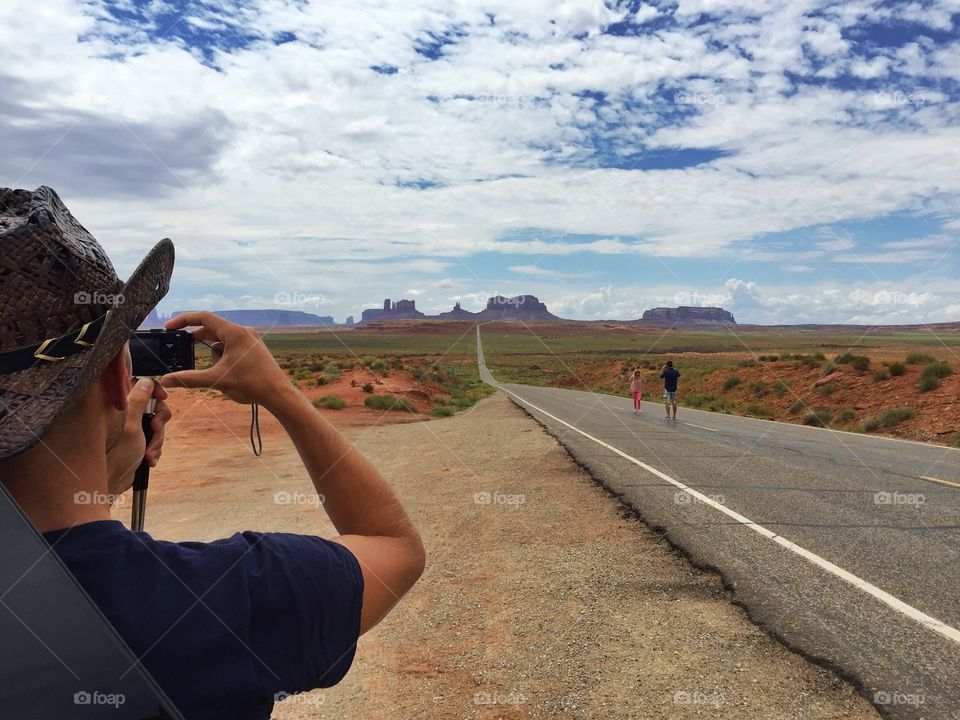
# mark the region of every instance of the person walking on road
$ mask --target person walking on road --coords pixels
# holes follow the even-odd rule
[[[664,382],[664,407],[666,420],[676,419],[678,381],[681,373],[673,367],[673,362],[668,360],[660,375]]]
[[[631,377],[630,384],[630,388],[633,400],[633,410],[634,414],[641,413],[642,392],[644,379],[639,369],[635,369]]]

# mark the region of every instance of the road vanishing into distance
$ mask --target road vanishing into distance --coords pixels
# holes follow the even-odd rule
[[[960,450],[905,441],[679,408],[677,421],[664,421],[663,405],[644,401],[642,415],[633,415],[632,400],[598,393],[497,382],[487,369],[477,327],[478,362],[482,380],[502,390],[553,434],[591,475],[689,556],[697,566],[715,569],[753,620],[794,650],[850,679],[886,718],[960,718]]]

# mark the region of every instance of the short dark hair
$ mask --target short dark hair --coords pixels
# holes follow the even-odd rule
[[[672,360],[668,360],[666,363],[666,366],[669,367],[673,367],[673,362]]]

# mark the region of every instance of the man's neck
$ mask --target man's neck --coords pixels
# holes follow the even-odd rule
[[[42,440],[29,450],[3,464],[3,481],[21,508],[42,533],[93,521],[111,519],[108,495],[106,458],[104,454],[95,452],[92,448],[103,447],[102,439],[89,438],[90,442],[85,444],[71,443],[71,447],[57,450],[54,446],[45,444]]]

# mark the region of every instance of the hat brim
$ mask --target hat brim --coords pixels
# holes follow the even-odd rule
[[[3,391],[0,395],[0,459],[9,458],[37,444],[66,409],[70,407],[99,376],[151,311],[168,292],[175,258],[172,240],[164,239],[155,245],[133,272],[120,291],[123,299],[110,312],[94,344],[87,350],[56,362],[43,362],[32,368],[4,377]]]

